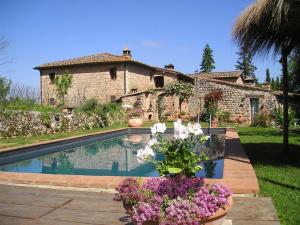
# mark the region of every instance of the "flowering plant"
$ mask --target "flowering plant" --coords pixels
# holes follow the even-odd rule
[[[144,112],[142,109],[138,108],[134,109],[129,112],[129,117],[132,117],[130,118],[135,117],[139,117],[143,116]]]
[[[138,162],[142,163],[148,160],[153,160],[155,156],[155,152],[160,152],[164,154],[164,159],[161,161],[154,161],[154,164],[161,176],[165,176],[183,174],[189,177],[194,177],[197,172],[203,168],[199,164],[207,159],[204,154],[199,154],[199,146],[207,140],[207,136],[204,135],[199,123],[191,124],[190,122],[187,127],[183,125],[180,119],[174,123],[174,138],[170,139],[164,138],[162,134],[166,131],[166,127],[164,123],[158,123],[151,127],[152,138],[146,147],[138,150],[137,155]]]
[[[174,135],[172,139],[166,139],[163,135],[167,129],[165,123],[158,123],[151,127],[152,138],[148,143],[145,148],[137,150],[137,160],[141,163],[149,160],[153,160],[154,164],[159,172],[163,177],[147,179],[144,183],[140,182],[133,178],[127,178],[121,183],[117,189],[118,192],[113,200],[120,201],[132,207],[127,211],[131,216],[133,222],[138,225],[149,224],[146,222],[153,222],[153,224],[173,225],[174,224],[201,224],[220,209],[229,205],[231,193],[228,188],[220,184],[215,184],[211,185],[205,184],[203,178],[195,177],[196,172],[203,168],[198,164],[207,158],[203,155],[199,154],[199,148],[207,139],[202,130],[200,124],[189,124],[185,127],[181,122],[181,120],[177,120],[174,124]],[[162,161],[155,161],[155,152],[162,152],[165,157]]]
[[[205,185],[205,184],[202,178],[191,178],[180,176],[174,176],[176,177],[160,178],[150,178],[143,184],[139,184],[136,179],[130,178],[125,179],[118,189],[120,191],[116,195],[115,200],[119,201],[124,199],[128,200],[128,180],[132,183],[135,179],[135,187],[130,189],[130,196],[133,197],[132,203],[133,209],[131,213],[133,221],[140,225],[147,221],[155,221],[165,225],[182,224],[199,224],[199,221],[204,220],[213,215],[215,212],[229,204],[229,198],[231,194],[230,190],[221,184]]]

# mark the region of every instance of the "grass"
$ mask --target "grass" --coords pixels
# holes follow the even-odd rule
[[[299,206],[300,206],[300,131],[296,131],[290,132],[290,147],[291,151],[289,155],[282,154],[282,133],[276,129],[270,128],[263,128],[236,126],[240,136],[241,141],[245,148],[254,168],[259,181],[260,189],[260,196],[271,197],[273,201],[279,217],[281,224],[286,225],[296,225],[300,224]],[[119,128],[123,128],[127,127],[127,124],[121,124],[121,125],[105,128],[98,128],[91,130],[84,130],[31,137],[20,137],[8,139],[0,139],[0,148],[11,147],[38,142],[87,134]],[[154,123],[145,123],[143,127],[149,127]],[[166,126],[172,127],[174,123],[168,122]],[[207,123],[201,123],[202,127],[207,127]]]
[[[255,170],[260,186],[260,196],[268,197],[272,197],[273,202],[277,211],[281,224],[286,225],[296,225],[300,224],[300,216],[299,212],[300,200],[300,132],[298,131],[290,132],[289,136],[290,146],[290,154],[288,155],[284,154],[282,150],[282,133],[276,129],[269,128],[239,127],[238,130],[242,144],[243,144]]]

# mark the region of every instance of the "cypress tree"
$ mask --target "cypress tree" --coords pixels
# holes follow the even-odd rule
[[[281,86],[279,77],[277,75],[275,83],[275,90],[280,90],[280,88]]]
[[[203,51],[202,62],[200,66],[200,71],[203,72],[208,73],[215,69],[215,63],[213,57],[212,50],[207,43]]]
[[[272,77],[270,85],[271,85],[271,90],[275,90],[275,81],[273,77]]]
[[[268,68],[266,70],[266,77],[265,81],[269,83],[271,82],[270,72]]]
[[[249,51],[246,46],[243,46],[237,54],[239,55],[236,66],[236,69],[239,70],[243,71],[243,76],[245,77],[249,76],[253,78],[257,81],[257,79],[255,75],[255,70],[258,68],[254,66],[252,62],[253,55]]]

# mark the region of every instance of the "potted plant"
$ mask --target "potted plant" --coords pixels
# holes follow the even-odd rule
[[[129,118],[128,125],[130,127],[141,127],[143,125],[143,121],[142,117],[144,113],[144,111],[143,110],[138,108],[139,109],[134,109],[130,111],[129,116],[130,120]]]
[[[142,108],[142,102],[141,97],[137,97],[137,98],[133,105],[133,109],[129,111],[128,115],[129,117],[128,126],[131,127],[141,127],[143,124],[143,120],[142,118],[144,114],[144,110]]]
[[[204,96],[205,107],[207,115],[208,116],[210,117],[210,122],[211,122],[210,126],[213,128],[219,127],[218,126],[218,119],[217,115],[218,109],[218,101],[222,98],[222,94],[221,90],[215,90],[210,92]]]
[[[188,126],[183,126],[180,119],[174,125],[174,138],[168,140],[162,135],[166,129],[165,124],[161,123],[155,124],[151,129],[153,137],[145,148],[138,150],[137,155],[137,159],[139,163],[152,160],[161,177],[148,179],[144,182],[134,178],[128,178],[123,181],[117,189],[118,193],[115,196],[114,200],[123,202],[124,207],[130,215],[134,224],[141,225],[158,224],[171,225],[176,224],[180,225],[191,224],[206,224],[211,222],[215,225],[222,224],[224,217],[232,204],[231,193],[229,189],[223,185],[219,184],[207,185],[202,178],[196,177],[196,173],[203,168],[198,164],[208,158],[199,152],[199,146],[207,141],[208,137],[203,134],[200,124],[193,124],[189,123]],[[156,152],[160,152],[164,154],[164,159],[161,161],[154,161]]]

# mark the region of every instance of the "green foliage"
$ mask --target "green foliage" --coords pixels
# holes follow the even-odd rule
[[[243,72],[243,76],[245,77],[249,76],[256,79],[255,72],[255,70],[258,68],[254,66],[252,62],[253,55],[252,54],[247,48],[246,46],[243,46],[237,54],[239,55],[239,57],[237,61],[236,68],[238,70],[244,71]]]
[[[92,99],[88,99],[83,105],[76,108],[75,111],[77,112],[81,112],[89,114],[95,114],[99,116],[102,120],[105,126],[111,126],[115,124],[120,124],[124,122],[125,122],[126,114],[125,112],[120,105],[121,104],[115,103],[111,103],[101,104],[96,101],[98,100]]]
[[[54,81],[55,87],[56,85],[56,92],[59,99],[61,105],[64,105],[64,96],[67,94],[68,90],[72,83],[72,75],[67,71],[65,71],[65,73],[61,75],[57,76],[56,77]]]
[[[7,104],[5,105],[5,109],[8,110],[14,110],[29,111],[48,112],[58,112],[58,109],[54,107],[46,105],[39,104],[34,101],[35,100],[29,99],[15,98],[11,98]]]
[[[300,48],[295,48],[297,49],[294,49],[288,58],[288,91],[291,92],[299,91],[300,89]]]
[[[203,51],[202,62],[200,66],[201,73],[202,72],[208,73],[215,69],[215,63],[213,57],[212,50],[208,44],[207,43]]]
[[[166,106],[165,107],[164,97],[163,95],[159,95],[157,98],[157,103],[158,117],[159,121],[165,121],[166,119],[166,115],[163,114],[164,110],[165,110]]]
[[[209,159],[203,154],[198,155],[197,153],[190,150],[195,148],[195,144],[199,142],[203,143],[208,139],[204,136],[191,136],[184,140],[172,140],[164,139],[160,140],[159,148],[156,146],[153,147],[154,149],[164,154],[164,159],[161,161],[155,161],[154,163],[156,168],[161,176],[173,175],[178,174],[183,174],[188,177],[194,177],[197,172],[203,168],[198,164]],[[157,147],[158,149],[155,149]]]
[[[48,128],[52,127],[51,126],[51,117],[49,113],[47,112],[42,112],[41,114],[41,118],[44,125]]]
[[[273,110],[270,115],[272,120],[275,122],[275,126],[278,127],[283,127],[284,119],[283,113],[283,109],[282,107],[278,107]],[[289,126],[291,126],[291,124],[296,117],[296,111],[289,107],[288,112],[288,116]]]
[[[271,85],[271,90],[275,90],[275,81],[273,77],[272,77],[270,85]]]
[[[270,125],[270,116],[267,112],[263,111],[261,111],[257,113],[256,114],[254,118],[253,124],[251,125],[258,127],[269,127]]]
[[[280,77],[277,76],[275,81],[274,90],[282,90],[281,88],[282,84],[281,86],[281,81]]]
[[[11,87],[11,82],[12,84],[11,80],[8,79],[4,77],[0,76],[0,104],[2,104],[6,102],[7,98],[8,95]]]
[[[231,116],[230,112],[227,111],[223,111],[221,110],[216,112],[216,117],[217,115],[218,120],[220,123],[221,124],[224,122],[228,122],[226,123],[230,122],[230,116]]]
[[[203,120],[208,121],[211,114],[212,119],[216,118],[217,117],[218,107],[218,101],[222,98],[223,94],[221,91],[222,90],[214,90],[205,95],[204,98],[205,105],[204,106],[204,111],[202,114],[202,119],[205,119]]]
[[[269,83],[271,83],[271,81],[270,72],[268,68],[266,70],[266,76],[265,81]]]

